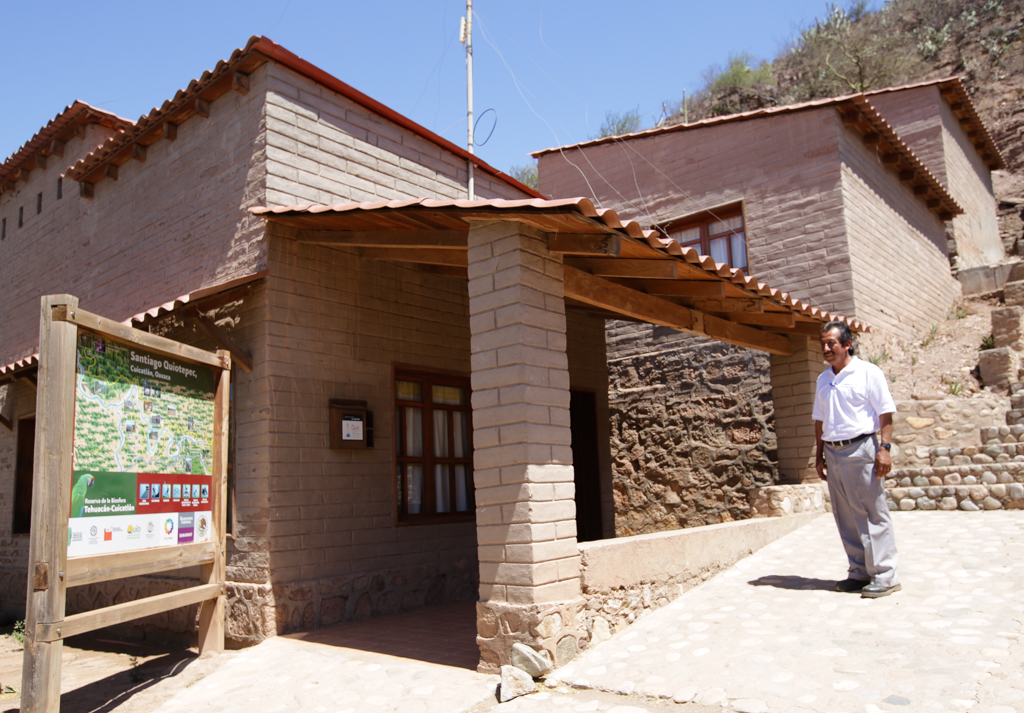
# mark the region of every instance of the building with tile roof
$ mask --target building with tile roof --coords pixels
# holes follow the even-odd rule
[[[1006,166],[959,79],[953,78],[667,126],[537,152],[541,190],[555,194],[580,194],[650,228],[824,308],[860,319],[873,326],[878,351],[887,339],[914,340],[943,320],[962,292],[950,264],[968,267],[998,263],[1004,256],[996,221],[991,171]],[[748,516],[750,482],[767,482],[776,476],[774,462],[778,417],[787,409],[784,399],[772,398],[767,360],[753,351],[728,348],[654,326],[612,321],[608,334],[616,486],[632,507],[617,514],[616,532],[631,534]],[[764,318],[741,303],[722,304],[720,313],[747,312],[732,318],[754,322]],[[780,466],[779,478],[794,479],[812,472]],[[711,372],[703,389],[692,376]],[[706,303],[709,297],[695,294],[690,304]],[[665,431],[688,435],[665,440]]]
[[[32,492],[41,295],[72,294],[82,309],[204,349],[225,349],[232,357],[227,633],[234,645],[253,644],[264,637],[460,599],[478,599],[481,666],[489,671],[508,661],[513,642],[530,642],[562,663],[590,643],[598,612],[587,608],[578,542],[612,536],[616,499],[611,482],[605,349],[605,318],[623,317],[755,349],[794,393],[776,422],[787,428],[809,415],[810,401],[795,385],[814,380],[814,333],[834,315],[579,198],[549,200],[267,39],[256,38],[134,123],[82,108],[61,116],[0,167],[7,179],[0,199],[2,279],[10,292],[0,311],[0,602],[14,615],[25,601]],[[106,606],[132,593],[158,594],[182,585],[175,574],[70,588],[68,611]],[[195,609],[163,614],[135,625],[191,634]],[[812,444],[798,434],[779,447],[786,468],[805,466]],[[919,178],[946,211],[956,207],[933,178]],[[610,631],[640,610],[617,612],[596,629]],[[465,200],[468,160],[474,162],[477,200]],[[139,423],[151,420],[151,399],[138,403]]]

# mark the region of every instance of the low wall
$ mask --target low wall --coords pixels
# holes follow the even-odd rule
[[[633,621],[645,611],[666,605],[680,595],[768,544],[811,521],[825,512],[821,485],[785,486],[807,489],[807,494],[796,499],[822,503],[818,509],[784,517],[764,517],[687,529],[617,538],[580,544],[581,560],[581,584],[586,607],[581,613],[582,623],[590,637],[586,647],[599,643]]]
[[[979,267],[962,269],[957,272],[956,278],[961,283],[964,296],[994,292],[1002,290],[1007,281],[1014,263],[1006,263]]]
[[[896,468],[929,465],[933,447],[961,448],[977,446],[979,442],[979,429],[1006,426],[1006,415],[1010,405],[1005,398],[985,398],[900,401],[896,403],[897,412],[894,416],[894,444],[893,463]]]

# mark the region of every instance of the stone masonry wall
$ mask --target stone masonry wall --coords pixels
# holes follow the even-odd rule
[[[894,419],[894,435],[893,462],[895,468],[929,465],[933,447],[963,448],[977,445],[979,429],[1006,424],[1005,418],[1008,406],[1004,399],[995,398],[949,399],[937,401],[899,401]]]
[[[614,493],[617,537],[742,519],[752,516],[750,495],[756,488],[772,484],[776,476],[776,448],[767,354],[678,334],[656,345],[654,326],[612,322],[609,331],[609,346],[634,355],[609,358]],[[637,353],[641,344],[649,351]]]

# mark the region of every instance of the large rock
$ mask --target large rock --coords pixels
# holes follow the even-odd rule
[[[522,670],[534,678],[540,677],[552,669],[551,661],[549,660],[547,652],[539,652],[532,648],[518,642],[512,645],[511,658],[512,665]]]
[[[518,697],[531,694],[537,691],[537,686],[530,675],[517,667],[504,664],[501,668],[501,679],[499,693],[499,700],[503,703]]]
[[[979,365],[981,380],[984,386],[989,386],[995,391],[1006,391],[1011,383],[1017,381],[1017,375],[1020,365],[1020,360],[1016,351],[1008,347],[1000,347],[979,352]]]

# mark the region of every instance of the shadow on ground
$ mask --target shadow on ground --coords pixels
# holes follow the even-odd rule
[[[782,589],[799,590],[813,590],[834,591],[836,583],[834,580],[826,580],[814,578],[808,578],[796,575],[767,575],[747,582],[751,586],[770,586]]]

